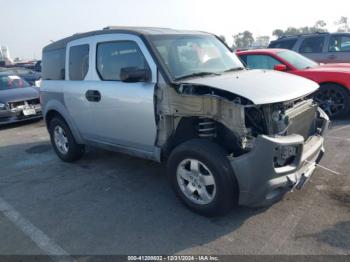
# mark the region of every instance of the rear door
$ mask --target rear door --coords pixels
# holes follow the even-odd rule
[[[86,138],[91,134],[91,129],[92,123],[90,113],[90,104],[85,98],[85,92],[91,88],[91,81],[89,81],[89,76],[91,69],[91,56],[90,58],[91,50],[90,39],[86,38],[73,41],[67,45],[66,58],[66,70],[65,77],[66,81],[63,90],[66,107],[69,113],[73,119],[83,137]]]
[[[326,59],[326,55],[325,50],[326,52],[326,46],[325,44],[326,40],[326,36],[324,35],[316,35],[318,36],[314,36],[303,38],[300,44],[298,52],[303,55],[317,62],[324,62]]]
[[[90,102],[91,114],[91,118],[93,123],[91,140],[101,143],[129,148],[150,153],[153,152],[157,132],[155,119],[154,102],[154,91],[157,75],[157,68],[149,52],[142,40],[137,36],[129,34],[108,34],[104,35],[99,35],[94,38],[93,50],[94,68],[92,76],[94,80],[92,90],[101,97],[98,102]],[[136,67],[140,69],[149,68],[152,73],[151,79],[146,82],[127,83],[120,80],[120,73],[121,69],[127,67]]]
[[[330,36],[328,48],[327,53],[327,60],[324,62],[331,63],[350,63],[350,34],[339,34],[335,35]]]

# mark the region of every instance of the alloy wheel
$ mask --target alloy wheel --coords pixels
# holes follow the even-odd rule
[[[54,129],[54,140],[56,147],[59,151],[60,153],[64,154],[64,155],[68,153],[69,147],[68,139],[63,128],[60,126],[56,126]]]
[[[346,99],[343,94],[339,91],[335,89],[331,88],[327,89],[322,89],[316,94],[315,99],[319,104],[322,109],[330,116],[332,116],[339,115],[345,108],[345,103]]]
[[[191,201],[197,204],[204,205],[211,203],[214,199],[216,194],[216,186],[214,177],[212,173],[207,166],[200,161],[195,159],[185,159],[179,163],[176,173],[177,181],[179,186],[183,194]]]

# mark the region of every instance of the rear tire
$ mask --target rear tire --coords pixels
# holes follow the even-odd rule
[[[167,173],[176,196],[188,207],[193,211],[199,214],[210,217],[223,215],[227,213],[237,204],[239,191],[237,182],[231,166],[227,157],[227,153],[218,145],[211,141],[203,139],[193,139],[182,144],[175,148],[168,159],[167,168]]]
[[[77,144],[67,124],[62,118],[58,117],[54,117],[50,122],[49,128],[50,138],[55,151],[59,158],[66,162],[71,162],[75,161],[79,159],[84,155],[85,149],[84,145]]]
[[[346,115],[350,112],[350,93],[343,86],[333,83],[329,83],[325,84],[322,84],[320,88],[315,95],[315,100],[319,103],[321,108],[325,111],[330,118],[335,118],[342,117]]]

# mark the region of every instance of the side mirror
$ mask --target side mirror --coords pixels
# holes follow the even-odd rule
[[[121,81],[126,82],[132,83],[139,82],[146,82],[150,80],[151,78],[151,73],[149,69],[140,69],[136,67],[125,67],[127,68],[122,68],[120,72],[120,77]]]
[[[278,64],[274,66],[274,70],[278,71],[282,71],[283,72],[287,71],[287,66],[283,64]]]

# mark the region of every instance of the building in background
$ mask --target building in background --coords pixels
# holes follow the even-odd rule
[[[13,62],[10,56],[10,53],[8,47],[4,46],[0,46],[0,64],[9,65],[7,64],[12,64]]]

